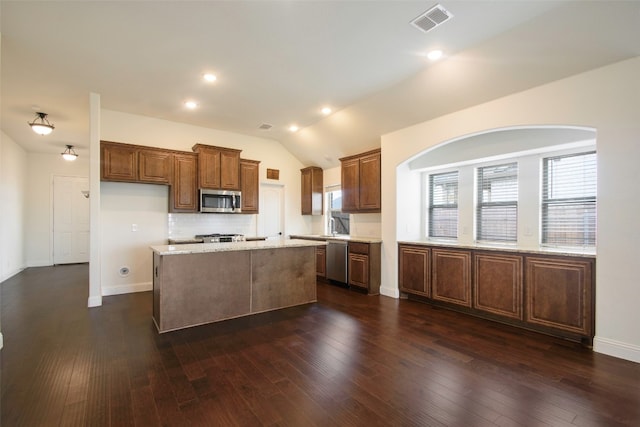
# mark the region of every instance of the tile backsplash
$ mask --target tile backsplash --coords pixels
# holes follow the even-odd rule
[[[229,234],[241,234],[247,236],[256,236],[257,232],[257,215],[227,214],[184,214],[170,213],[168,216],[168,238],[190,238],[198,234],[210,234],[214,233]]]

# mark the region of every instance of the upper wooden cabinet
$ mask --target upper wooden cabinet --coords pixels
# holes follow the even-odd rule
[[[341,165],[342,207],[342,212],[355,213],[373,213],[381,211],[381,151],[378,149],[361,154],[340,159]]]
[[[302,215],[322,215],[323,211],[323,170],[318,167],[308,167],[301,170],[301,211]]]
[[[192,150],[198,154],[198,185],[201,188],[216,189],[240,190],[240,150],[204,145],[200,144],[196,144]]]
[[[170,190],[169,212],[197,212],[198,208],[197,181],[197,155],[192,153],[186,153],[174,154],[174,162],[173,169],[174,173],[173,180],[173,184]]]
[[[241,202],[241,212],[247,214],[255,214],[259,213],[259,161],[240,159],[240,181],[242,197]]]
[[[170,184],[172,180],[173,166],[173,152],[169,150],[105,141],[101,141],[101,180],[106,181],[139,182],[161,184]]]

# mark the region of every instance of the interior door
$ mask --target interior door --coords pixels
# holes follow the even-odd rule
[[[267,184],[261,184],[260,189],[260,198],[259,203],[260,205],[258,219],[258,235],[265,236],[269,239],[278,239],[284,237],[284,187],[281,185]]]
[[[88,197],[89,183],[87,177],[54,176],[53,183],[53,264],[83,263],[89,262],[89,227],[90,207]]]

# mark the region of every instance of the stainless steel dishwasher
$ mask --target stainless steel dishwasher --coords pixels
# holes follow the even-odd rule
[[[326,260],[327,279],[347,284],[347,242],[339,241],[327,241]]]

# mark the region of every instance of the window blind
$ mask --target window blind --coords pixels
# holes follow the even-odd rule
[[[429,211],[428,228],[430,237],[457,238],[458,222],[458,171],[430,175],[429,180]]]
[[[541,223],[542,233],[542,244],[549,245],[584,247],[595,246],[596,238],[596,206],[597,168],[595,152],[590,152],[561,156],[551,157],[543,159],[543,185]]]
[[[511,163],[478,168],[477,192],[476,227],[476,237],[478,241],[517,242],[517,205],[518,195],[517,162]]]

